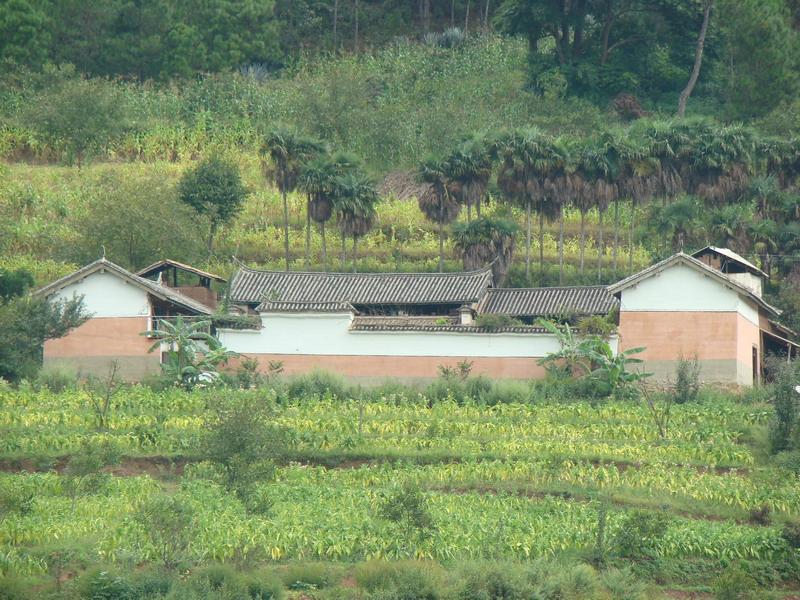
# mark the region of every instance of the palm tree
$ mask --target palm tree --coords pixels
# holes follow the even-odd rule
[[[690,196],[686,196],[659,209],[656,216],[656,230],[670,240],[673,252],[682,251],[692,232],[700,229],[699,217],[700,213],[700,208],[695,198]]]
[[[755,144],[754,135],[751,130],[740,125],[715,126],[702,122],[697,127],[698,131],[694,139],[692,156],[688,169],[688,182],[687,191],[700,197],[709,205],[715,207],[738,200],[746,189],[752,169],[755,153]]]
[[[326,233],[325,224],[333,216],[333,206],[337,189],[337,178],[341,176],[348,171],[360,167],[360,158],[347,153],[338,153],[332,156],[328,155],[318,156],[307,163],[304,167],[298,179],[299,186],[306,191],[308,196],[307,211],[308,219],[319,224],[322,241],[322,258],[325,272],[328,268]],[[307,263],[310,243],[310,228],[308,228],[306,240]]]
[[[602,246],[602,214],[612,200],[616,201],[619,195],[618,187],[615,182],[617,170],[614,153],[616,150],[610,142],[606,134],[582,142],[573,149],[572,173],[567,179],[567,186],[571,199],[580,212],[580,274],[584,273],[585,241],[585,222],[588,211],[597,207],[600,219],[599,239]],[[600,272],[601,258],[598,258],[598,277]]]
[[[564,180],[565,170],[567,163],[567,153],[563,143],[534,129],[530,129],[504,134],[497,138],[492,146],[492,155],[499,162],[498,184],[504,195],[508,200],[524,207],[526,212],[526,278],[530,278],[531,216],[533,208],[539,213],[539,249],[540,267],[543,268],[543,255],[544,219],[546,215],[551,219],[559,215],[558,205],[563,203],[566,186]]]
[[[357,240],[368,232],[373,226],[377,215],[376,207],[379,197],[373,180],[360,169],[353,169],[336,178],[336,188],[333,207],[337,214],[343,237],[343,249],[345,238],[352,237],[353,243],[353,258],[352,269],[355,274],[357,267]],[[344,270],[345,253],[343,252],[342,270]]]
[[[774,208],[780,205],[781,201],[781,193],[778,186],[778,181],[776,177],[770,176],[754,178],[750,183],[745,193],[747,199],[754,203],[756,212],[760,219],[765,219],[772,218],[774,212]]]
[[[480,218],[481,205],[485,197],[493,166],[488,146],[484,138],[474,135],[465,139],[445,161],[448,167],[449,190],[451,195],[467,207],[467,222],[471,221],[472,206],[476,207],[477,218]]]
[[[461,254],[464,270],[477,270],[488,264],[492,265],[494,286],[502,285],[513,257],[514,243],[517,227],[512,219],[502,218],[480,218],[467,223],[456,223],[453,228],[454,247]]]
[[[755,251],[759,256],[762,270],[769,275],[771,274],[771,255],[777,249],[778,245],[776,240],[778,231],[778,227],[775,221],[768,219],[758,219],[749,224],[748,230],[748,235],[752,242]]]
[[[708,214],[707,228],[715,243],[720,246],[733,249],[738,252],[745,252],[747,245],[747,232],[748,224],[753,221],[753,215],[752,208],[745,204],[730,204],[711,210]]]
[[[288,272],[290,263],[289,246],[289,216],[287,195],[297,188],[299,176],[305,163],[324,150],[322,144],[309,138],[305,138],[289,130],[280,128],[274,130],[268,134],[261,147],[260,152],[264,172],[267,177],[273,180],[282,196],[284,217],[284,241],[285,267]]]
[[[453,222],[458,217],[461,207],[457,200],[450,192],[452,182],[450,178],[451,166],[447,161],[430,158],[421,164],[418,170],[418,178],[428,185],[424,192],[418,198],[419,207],[429,221],[438,224],[439,246],[439,260],[438,271],[443,273],[444,253],[444,226]]]

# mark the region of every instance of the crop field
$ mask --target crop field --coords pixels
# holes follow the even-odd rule
[[[800,515],[800,480],[774,467],[763,466],[748,439],[769,421],[768,406],[720,398],[675,407],[667,439],[659,438],[646,407],[635,402],[612,401],[595,406],[585,402],[478,405],[443,401],[431,403],[419,393],[393,393],[364,400],[311,397],[276,401],[274,392],[155,391],[136,385],[116,394],[106,428],[101,430],[84,392],[10,391],[0,392],[0,488],[34,499],[28,511],[8,512],[0,524],[0,571],[30,575],[48,571],[38,549],[71,540],[90,540],[97,560],[139,564],[156,560],[158,551],[133,515],[146,498],[167,491],[191,505],[193,523],[188,551],[192,561],[268,561],[307,560],[347,562],[375,559],[432,559],[445,563],[474,559],[522,561],[590,551],[596,544],[599,512],[606,515],[606,536],[613,538],[630,511],[640,510],[667,515],[670,523],[654,550],[663,559],[772,562],[792,552],[781,535],[780,521]],[[268,508],[255,514],[220,484],[199,452],[211,405],[219,394],[255,397],[271,406],[271,420],[288,434],[288,449],[277,461],[273,480],[257,485],[260,502]],[[428,537],[409,536],[378,514],[381,500],[404,483],[423,490],[435,526]],[[88,493],[72,494],[63,461],[92,444],[112,445],[122,457]],[[770,522],[753,521],[752,513],[769,510]]]

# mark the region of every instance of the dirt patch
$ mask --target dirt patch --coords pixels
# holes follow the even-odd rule
[[[129,477],[147,475],[158,479],[182,476],[185,466],[194,460],[182,457],[149,456],[151,457],[123,457],[117,465],[107,467],[102,471],[121,477]],[[34,460],[25,458],[19,459],[0,459],[0,472],[17,473],[26,472],[30,473],[54,471],[62,475],[69,462],[69,456],[55,457],[50,461]]]

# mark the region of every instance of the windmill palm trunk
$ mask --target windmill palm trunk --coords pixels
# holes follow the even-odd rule
[[[444,225],[441,219],[438,224],[439,247],[439,251],[438,272],[441,273],[443,272],[444,242]]]
[[[544,272],[544,253],[543,249],[544,237],[544,212],[540,208],[539,215],[539,232],[538,236],[539,250],[539,260],[540,272]]]
[[[619,199],[614,199],[614,230],[613,253],[613,273],[616,275],[618,263],[619,235],[620,222],[619,203]]]
[[[585,234],[585,226],[586,214],[584,210],[580,210],[580,215],[580,273],[582,276],[584,272],[585,248],[586,237]]]
[[[341,230],[341,271],[345,271],[346,265],[346,237],[347,237],[345,232],[344,225],[342,225]]]
[[[284,242],[285,264],[285,270],[289,272],[290,268],[289,263],[290,259],[289,254],[289,216],[287,194],[285,188],[282,192],[282,197],[284,217]]]
[[[311,215],[310,211],[311,197],[307,198],[306,217],[306,226],[305,249],[305,266],[307,270],[310,268],[310,257],[311,235]]]
[[[632,202],[631,207],[631,216],[628,233],[628,273],[630,274],[633,270],[633,241],[634,233],[635,211],[635,206]]]
[[[471,204],[468,203],[467,206],[467,222],[470,223],[471,221]]]
[[[529,282],[530,278],[530,262],[531,240],[531,204],[530,200],[527,200],[526,205],[526,249],[525,266],[526,282]]]
[[[598,223],[598,250],[597,271],[598,283],[600,283],[602,279],[602,263],[604,251],[603,228],[603,224],[604,210],[600,209],[598,211],[599,216]]]
[[[479,197],[476,202],[476,218],[479,219],[481,218],[481,198]]]
[[[353,273],[357,273],[357,260],[358,256],[357,251],[357,237],[354,233],[353,238],[353,248],[352,265],[352,269]]]
[[[558,244],[559,262],[559,285],[563,285],[564,273],[564,212],[562,208],[559,213],[559,240]]]
[[[328,259],[327,255],[326,238],[325,223],[323,220],[320,224],[321,230],[322,254],[322,259],[324,271],[327,272],[328,270]]]

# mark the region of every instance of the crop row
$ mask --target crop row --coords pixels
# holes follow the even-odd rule
[[[300,470],[263,489],[272,506],[266,516],[247,514],[237,500],[207,480],[185,480],[178,494],[193,507],[194,518],[189,551],[195,559],[227,560],[237,558],[359,560],[369,558],[428,557],[446,561],[473,558],[522,558],[553,555],[567,550],[592,548],[596,538],[597,508],[594,504],[555,499],[540,500],[510,495],[453,494],[435,493],[426,494],[435,526],[429,537],[409,536],[405,530],[379,517],[377,507],[388,488],[382,484],[353,485],[345,481],[329,481],[324,487],[312,476],[304,479]],[[73,512],[70,499],[58,494],[58,475],[17,475],[41,490],[29,514],[8,516],[0,525],[0,552],[10,555],[15,550],[19,564],[30,564],[23,547],[89,537],[97,538],[97,553],[110,559],[153,560],[157,552],[141,524],[131,517],[139,503],[158,489],[148,477],[130,479],[124,487],[113,484],[101,494],[78,498]],[[695,521],[675,517],[656,551],[663,556],[767,559],[786,549],[776,528],[756,528],[727,522]],[[621,525],[623,514],[612,510],[607,520],[610,539]]]

